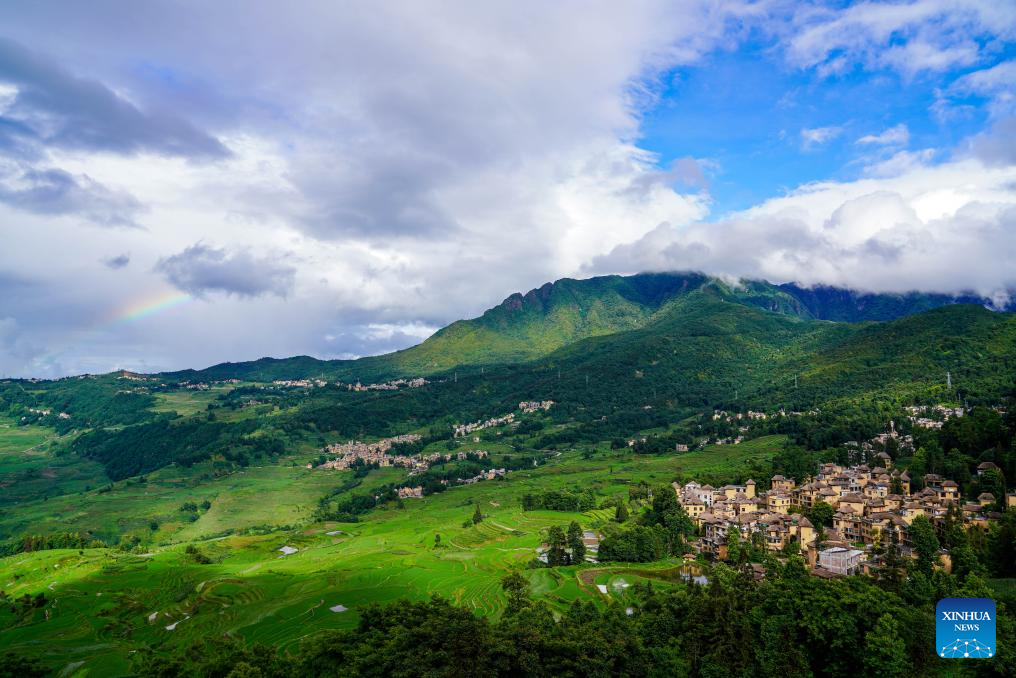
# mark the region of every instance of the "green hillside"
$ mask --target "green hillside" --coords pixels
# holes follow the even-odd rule
[[[793,284],[775,285],[762,281],[743,281],[735,285],[696,273],[647,273],[630,276],[607,276],[578,280],[565,278],[522,294],[515,293],[477,318],[453,322],[417,346],[385,355],[349,360],[326,361],[306,356],[279,359],[269,358],[240,363],[225,363],[201,370],[189,370],[165,375],[171,378],[201,380],[234,378],[264,381],[310,377],[366,382],[397,377],[426,376],[447,372],[459,367],[521,363],[537,359],[580,340],[638,329],[652,323],[670,303],[705,287],[714,289],[731,302],[780,314],[807,319],[855,322],[872,320],[887,321],[955,303],[984,305],[988,301],[971,296],[954,297],[940,294],[866,294],[830,287],[804,288]]]
[[[801,574],[783,578],[781,561],[766,559],[772,578],[761,584],[723,565],[683,563],[681,545],[635,562],[610,561],[543,567],[533,559],[552,527],[643,535],[656,510],[648,495],[666,496],[671,481],[692,479],[717,486],[784,474],[801,480],[823,461],[842,460],[843,442],[875,437],[893,420],[913,434],[925,453],[894,459],[901,466],[956,477],[967,500],[983,491],[976,467],[985,460],[1015,478],[1016,315],[953,303],[881,323],[822,321],[790,292],[765,283],[731,284],[698,276],[661,275],[560,282],[510,299],[478,319],[454,324],[415,349],[363,361],[265,360],[188,373],[191,380],[238,378],[240,383],[180,384],[171,379],[114,374],[46,381],[0,380],[0,633],[4,646],[66,676],[231,675],[224,669],[192,668],[206,638],[263,644],[280,662],[321,659],[306,643],[322,643],[326,656],[362,640],[357,653],[379,640],[361,638],[383,614],[400,614],[439,595],[476,623],[500,629],[512,619],[502,579],[515,573],[540,607],[542,633],[554,633],[556,620],[589,620],[591,630],[611,628],[610,638],[656,638],[651,608],[689,597],[723,618],[723,590],[733,603],[783,590],[823,599],[863,590],[865,607],[892,601],[892,615],[910,615],[915,625],[934,623],[924,589],[862,579],[827,582]],[[319,467],[326,445],[406,433],[422,436],[405,450],[443,459],[414,476],[401,467],[358,465],[344,471]],[[425,369],[437,372],[422,388],[358,392],[333,383],[306,387],[272,384],[273,379],[315,375],[347,379]],[[963,402],[980,407],[940,431],[910,428],[904,406]],[[991,534],[974,546],[986,572],[1000,578],[1016,575]],[[744,426],[712,417],[718,407],[735,413],[761,409],[773,416]],[[508,414],[516,418],[455,437],[452,426]],[[689,573],[705,573],[716,586],[705,596],[684,582]],[[550,410],[521,413],[523,400],[553,400]],[[505,475],[466,484],[480,472],[504,468]],[[398,489],[422,487],[423,498],[399,498]],[[316,675],[301,664],[285,675]],[[171,670],[154,669],[163,661],[184,661]],[[960,580],[935,579],[955,591]],[[346,658],[328,675],[344,675]],[[850,668],[851,650],[836,660]],[[945,672],[928,663],[924,675]],[[622,505],[631,518],[615,520]],[[441,620],[420,627],[445,629]]]
[[[808,320],[743,303],[744,290],[709,283],[663,303],[642,327],[579,340],[535,360],[516,364],[458,368],[457,378],[439,378],[425,388],[357,393],[333,385],[308,389],[242,387],[204,402],[218,414],[172,418],[162,407],[132,412],[136,425],[97,428],[80,434],[71,444],[76,454],[103,464],[114,480],[148,472],[174,462],[190,464],[216,456],[230,462],[271,455],[291,441],[322,433],[342,438],[395,435],[423,428],[445,436],[453,423],[475,420],[515,409],[522,400],[552,400],[560,404],[553,417],[571,422],[567,431],[555,433],[556,440],[601,440],[712,408],[771,407],[799,410],[876,398],[898,403],[944,399],[990,404],[1010,393],[1016,371],[1016,316],[969,305],[953,305],[886,323],[842,323]],[[257,417],[258,409],[237,407],[253,397],[272,417]],[[36,396],[43,405],[51,401],[45,388]],[[946,391],[946,371],[956,388]]]

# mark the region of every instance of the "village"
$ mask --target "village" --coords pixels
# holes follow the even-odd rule
[[[457,424],[453,425],[454,433],[454,438],[463,437],[467,435],[484,429],[491,428],[514,423],[516,413],[512,412],[507,414],[465,424]],[[554,401],[546,400],[548,401],[523,401],[519,403],[519,409],[523,414],[533,413],[539,411],[547,411],[554,405]]]
[[[346,470],[359,463],[373,465],[384,468],[391,467],[402,467],[409,470],[409,477],[421,473],[429,469],[432,464],[443,462],[489,459],[489,452],[480,449],[445,453],[435,453],[409,455],[389,453],[394,445],[419,442],[422,438],[416,434],[406,434],[369,443],[354,441],[330,445],[325,448],[326,453],[335,457],[317,465],[318,469]],[[468,484],[505,477],[506,469],[486,469],[475,476],[456,480],[462,484]],[[407,487],[399,490],[397,495],[401,498],[422,498],[422,487]],[[313,464],[309,463],[306,468],[314,468]]]
[[[429,383],[426,379],[418,377],[407,379],[397,379],[380,383],[362,384],[358,382],[346,385],[347,389],[351,391],[358,392],[370,391],[374,390],[381,391],[390,391],[397,390],[401,388],[419,388]],[[337,384],[341,385],[338,381]]]
[[[943,424],[950,419],[956,417],[962,417],[964,414],[964,409],[960,407],[953,408],[940,405],[934,406],[910,406],[905,408],[909,415],[909,419],[914,425],[922,428],[935,429],[941,429]]]
[[[927,473],[923,490],[911,493],[911,476],[894,468],[889,455],[881,451],[876,457],[878,466],[859,464],[847,467],[831,463],[822,464],[818,474],[799,485],[779,474],[772,478],[769,491],[759,492],[753,479],[742,485],[726,485],[718,488],[693,482],[672,485],[682,507],[697,525],[700,537],[690,544],[696,551],[716,560],[727,560],[730,534],[736,529],[742,539],[749,541],[755,536],[770,552],[802,554],[815,576],[870,574],[879,564],[876,545],[899,544],[901,556],[913,557],[909,528],[916,516],[926,516],[940,531],[950,507],[958,507],[965,528],[986,528],[989,521],[998,519],[996,496],[983,492],[975,502],[963,502],[957,482]],[[821,531],[804,514],[821,501],[833,508],[832,526]],[[940,565],[948,571],[952,568],[948,552],[939,552]],[[1006,508],[1016,507],[1016,492],[1009,492],[1004,499]],[[994,465],[987,461],[978,468],[979,474],[989,471]]]
[[[407,468],[412,472],[426,470],[431,462],[436,461],[441,455],[427,455],[427,459],[420,455],[388,455],[393,445],[415,443],[423,438],[417,434],[405,434],[369,443],[352,441],[325,446],[324,453],[335,457],[321,464],[317,468],[325,469],[346,470],[356,463],[375,464],[380,467],[402,466]],[[308,468],[313,468],[313,464],[308,464]]]

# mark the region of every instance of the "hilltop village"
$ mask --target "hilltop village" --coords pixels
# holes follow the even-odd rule
[[[878,564],[885,546],[895,543],[904,557],[915,557],[911,527],[917,516],[925,517],[941,532],[949,516],[958,513],[964,527],[986,529],[990,521],[1001,518],[999,497],[983,492],[975,502],[962,502],[958,483],[933,474],[924,475],[925,488],[911,493],[911,476],[894,468],[888,454],[882,452],[877,455],[879,465],[860,464],[846,467],[832,463],[822,464],[819,473],[800,485],[781,475],[772,477],[768,491],[758,492],[756,481],[716,488],[694,482],[672,484],[682,508],[695,522],[701,536],[690,544],[694,550],[717,560],[727,560],[731,535],[736,531],[739,539],[760,541],[768,551],[804,555],[815,576],[832,576],[871,572]],[[820,504],[828,506],[832,526],[815,525],[805,514],[813,514]],[[1004,508],[1016,508],[1016,492],[1008,492],[1004,498]],[[938,553],[941,566],[948,571],[952,568],[948,552]],[[995,466],[988,461],[980,466],[977,473],[990,472]]]

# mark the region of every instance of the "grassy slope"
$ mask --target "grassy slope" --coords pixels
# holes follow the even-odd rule
[[[234,536],[197,544],[216,563],[199,566],[183,553],[183,544],[162,548],[143,558],[104,550],[39,552],[0,559],[0,585],[13,595],[43,591],[56,602],[48,622],[40,611],[18,626],[3,630],[6,647],[40,656],[57,669],[79,662],[94,675],[117,675],[125,672],[127,652],[140,645],[185,644],[207,635],[234,631],[248,639],[287,646],[320,629],[347,627],[356,623],[357,609],[370,602],[386,602],[405,597],[420,599],[437,592],[484,614],[498,614],[503,605],[498,579],[507,571],[532,559],[543,528],[576,520],[588,527],[607,517],[606,510],[581,514],[520,511],[519,498],[524,492],[569,488],[591,488],[602,497],[625,493],[630,482],[668,483],[677,473],[738,475],[746,462],[771,458],[783,441],[774,436],[739,446],[708,449],[675,457],[641,457],[622,452],[587,461],[572,452],[537,470],[514,473],[507,481],[482,483],[405,504],[405,508],[374,512],[358,524],[319,525],[260,536]],[[235,521],[263,509],[286,482],[308,492],[320,492],[319,482],[338,483],[340,475],[282,468],[279,477],[258,476],[252,482],[269,494],[254,491],[234,497],[231,513]],[[608,603],[591,585],[583,585],[570,567],[557,572],[527,571],[537,593],[559,607],[580,596]],[[478,502],[488,518],[477,527],[461,527]],[[299,552],[281,559],[277,549],[283,545],[297,546]],[[135,488],[116,489],[108,501],[119,501],[115,494],[133,495]],[[351,611],[335,614],[327,609],[341,603]],[[434,535],[440,533],[446,547],[434,549]],[[189,616],[174,632],[164,627]],[[111,505],[97,505],[95,511],[113,510]],[[160,612],[156,622],[147,621],[152,612]]]

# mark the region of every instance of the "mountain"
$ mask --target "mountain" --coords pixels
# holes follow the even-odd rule
[[[671,302],[702,289],[714,289],[728,302],[801,319],[847,322],[889,321],[951,304],[991,305],[989,300],[971,295],[955,296],[914,292],[903,294],[876,294],[831,287],[803,287],[792,283],[776,285],[763,281],[744,281],[734,284],[693,272],[603,276],[580,280],[566,278],[509,297],[477,318],[453,322],[417,346],[384,355],[351,360],[320,360],[306,356],[221,364],[205,369],[167,373],[168,378],[199,380],[233,378],[263,380],[317,377],[350,381],[374,381],[397,377],[437,375],[462,367],[525,363],[542,357],[578,341],[643,328],[655,321]]]
[[[801,313],[816,319],[850,322],[867,321],[887,321],[944,306],[954,304],[971,304],[994,307],[991,300],[971,294],[951,295],[930,293],[910,292],[903,294],[877,293],[865,293],[852,290],[827,286],[802,287],[794,283],[787,283],[779,286],[781,290],[792,296],[800,302]],[[1004,307],[996,310],[1016,311],[1016,301],[1009,301]]]

